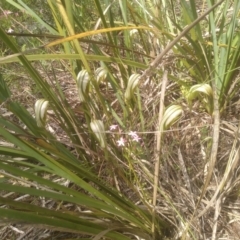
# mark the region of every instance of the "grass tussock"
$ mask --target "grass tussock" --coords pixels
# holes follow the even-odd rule
[[[0,101],[1,105],[0,128],[0,209],[1,239],[78,239],[231,239],[239,239],[239,139],[238,100],[240,43],[238,33],[240,3],[236,1],[180,1],[177,7],[170,1],[150,2],[127,1],[113,2],[96,0],[84,3],[76,1],[47,1],[40,12],[31,3],[13,2],[1,6],[3,25],[0,29],[2,57],[0,61],[2,74],[0,80]],[[29,24],[29,17],[36,28],[32,29]],[[20,26],[20,20],[27,23]],[[45,11],[49,16],[46,22]],[[23,32],[16,30],[21,27]],[[90,11],[93,15],[86,15]]]

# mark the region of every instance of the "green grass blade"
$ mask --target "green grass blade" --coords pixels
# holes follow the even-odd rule
[[[7,0],[10,4],[14,6],[18,9],[24,12],[25,12],[34,18],[43,26],[47,29],[48,29],[50,33],[54,34],[58,34],[56,35],[60,34],[53,28],[48,24],[41,19],[38,14],[37,14],[22,1],[20,0],[17,1],[21,4],[16,3],[16,2],[11,0]]]

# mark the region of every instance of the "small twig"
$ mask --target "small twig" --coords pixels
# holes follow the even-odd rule
[[[18,240],[27,239],[27,235],[29,235],[31,231],[32,232],[34,229],[34,227],[30,227],[32,228],[28,228],[26,232],[22,235],[17,238],[16,240]]]
[[[193,194],[189,178],[185,164],[182,156],[180,148],[178,150],[178,155],[179,163],[181,170],[183,174],[183,178],[186,185],[188,189],[193,205],[195,208],[195,203]]]
[[[21,230],[16,227],[10,225],[9,228],[10,228],[15,232],[19,234],[24,234],[24,231]]]
[[[152,232],[154,236],[155,234],[155,223],[156,206],[157,194],[159,177],[160,159],[161,141],[162,135],[162,131],[161,126],[164,110],[164,104],[165,92],[167,84],[168,79],[167,76],[167,71],[165,71],[163,77],[162,85],[161,89],[161,93],[159,109],[158,129],[157,136],[156,155],[156,159],[154,176],[154,180],[153,199],[153,204],[152,223]]]
[[[213,112],[214,120],[213,131],[212,142],[213,140],[212,145],[211,154],[209,162],[208,170],[205,183],[204,184],[197,206],[198,206],[207,190],[207,188],[210,182],[215,165],[217,159],[217,155],[219,142],[220,120],[219,104],[218,99],[218,95],[216,87],[215,81],[212,81],[213,90],[214,100],[214,114]],[[216,192],[215,196],[212,198],[217,197],[218,193]]]
[[[216,202],[215,212],[214,217],[213,224],[214,222],[212,233],[212,240],[216,240],[217,227],[218,219],[221,209],[222,195],[221,195]]]

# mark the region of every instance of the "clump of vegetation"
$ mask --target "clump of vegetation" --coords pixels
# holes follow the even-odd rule
[[[1,7],[4,24],[0,29],[2,56],[0,60],[2,73],[0,80],[0,101],[1,105],[0,128],[1,141],[0,148],[0,218],[4,223],[0,233],[2,238],[17,236],[31,238],[31,234],[59,239],[156,239],[205,239],[232,238],[237,237],[239,217],[234,210],[239,203],[239,175],[238,171],[239,153],[238,135],[240,126],[237,122],[240,48],[238,19],[240,7],[240,1],[181,1],[177,7],[174,1],[76,1],[71,0],[46,1],[44,6],[34,7],[34,2],[10,1]],[[20,22],[18,17],[25,19],[22,30],[18,32]],[[37,26],[33,30],[29,19]],[[4,14],[8,9],[12,14]]]

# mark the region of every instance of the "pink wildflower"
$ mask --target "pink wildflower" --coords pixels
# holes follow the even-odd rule
[[[141,139],[136,132],[131,131],[127,134],[130,135],[133,141],[139,142],[140,139],[141,141]]]
[[[7,31],[7,33],[11,33],[15,31],[11,28],[10,27]]]
[[[110,131],[115,130],[118,128],[118,125],[111,125],[110,127]]]
[[[137,137],[138,137],[137,133],[134,131],[135,132],[131,131],[127,134],[130,135],[132,138]]]
[[[137,135],[136,135],[132,137],[132,140],[138,142],[139,142],[140,139],[141,141],[141,138]]]
[[[125,146],[125,140],[122,136],[117,142],[118,146]]]

